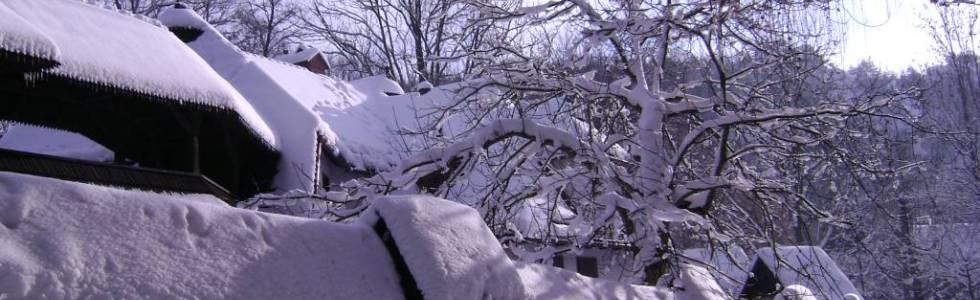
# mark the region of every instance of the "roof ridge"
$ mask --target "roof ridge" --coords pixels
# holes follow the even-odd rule
[[[321,74],[312,72],[305,68],[292,63],[290,63],[273,58],[267,57],[257,54],[242,50],[239,48],[238,50],[248,56],[273,62],[279,64],[284,65],[297,70],[303,71],[312,75],[335,81],[344,81],[325,74]]]
[[[98,3],[93,0],[68,0],[91,6],[95,8],[104,10],[121,15],[129,17],[156,27],[165,29],[161,22],[155,19],[145,15],[133,12],[115,7],[108,3]]]

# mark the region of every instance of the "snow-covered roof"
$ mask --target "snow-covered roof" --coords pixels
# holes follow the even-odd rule
[[[112,151],[82,135],[66,131],[26,125],[15,125],[10,126],[0,138],[0,148],[12,150],[94,161],[111,161],[115,155]]]
[[[784,287],[795,285],[804,286],[823,299],[843,299],[847,294],[861,295],[846,275],[841,271],[837,265],[820,247],[810,246],[781,246],[774,248],[763,248],[757,249],[757,261],[761,261],[769,268]]]
[[[311,60],[314,57],[322,51],[314,47],[309,46],[305,46],[297,51],[281,55],[275,57],[273,59],[292,64],[294,64]]]
[[[318,167],[317,160],[319,140],[326,140],[329,144],[336,139],[330,128],[307,107],[313,105],[342,105],[344,100],[332,94],[316,98],[310,96],[324,90],[335,91],[326,82],[299,75],[301,73],[314,74],[290,65],[250,54],[240,50],[191,9],[169,8],[160,13],[159,20],[166,26],[198,29],[203,33],[187,44],[252,104],[278,138],[281,157],[275,181],[276,188],[281,192],[297,189],[308,191],[314,191]],[[303,70],[291,73],[281,70]]]
[[[348,83],[331,77],[312,73],[305,69],[275,60],[246,53],[235,46],[191,9],[167,9],[158,17],[165,26],[197,29],[204,32],[188,44],[193,49],[253,104],[280,140],[280,148],[283,155],[277,185],[282,189],[312,189],[310,178],[316,178],[316,138],[324,141],[334,157],[342,159],[352,169],[362,171],[386,171],[396,166],[413,149],[418,149],[419,141],[401,137],[396,133],[403,128],[417,126],[416,108],[423,103],[431,103],[440,97],[448,97],[447,93],[431,92],[424,96],[413,93],[406,94],[397,83],[380,76],[370,77]]]
[[[390,231],[397,247],[425,299],[525,299],[529,298],[515,266],[476,210],[461,204],[428,196],[415,195],[411,196],[395,196],[378,199],[360,221],[372,226],[381,219]]]
[[[187,102],[236,111],[249,127],[270,146],[276,145],[274,136],[252,106],[200,58],[169,31],[146,18],[71,0],[8,0],[0,3],[0,48],[37,57],[54,59],[59,63],[56,67],[44,70],[44,74],[110,87],[181,103]]]
[[[403,295],[391,258],[382,242],[369,227],[331,223],[326,221],[269,214],[229,207],[216,198],[203,195],[174,195],[122,190],[85,184],[4,172],[0,173],[0,265],[0,297],[19,299],[77,299],[81,298],[122,299],[400,299]]]
[[[0,22],[0,49],[18,54],[27,55],[43,59],[52,60],[56,60],[60,58],[58,49],[54,42],[37,28],[3,3],[0,3]]]

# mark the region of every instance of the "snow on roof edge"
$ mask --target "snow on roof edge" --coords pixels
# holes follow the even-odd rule
[[[8,17],[0,18],[0,49],[19,54],[26,55],[49,60],[57,60],[61,54],[53,40],[27,21],[15,13],[2,2],[0,2],[0,15],[5,15]]]
[[[142,97],[173,101],[180,105],[190,103],[234,111],[252,133],[273,150],[277,147],[276,140],[264,122],[235,90],[219,76],[195,53],[165,28],[142,16],[72,0],[6,0],[0,4],[0,20],[22,19],[21,28],[33,28],[30,33],[37,34],[36,38],[48,39],[59,51],[58,66],[31,75],[28,80],[37,80],[52,76],[93,86],[97,88],[111,88],[125,91]]]

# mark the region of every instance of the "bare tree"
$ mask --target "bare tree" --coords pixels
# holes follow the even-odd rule
[[[841,79],[824,71],[828,24],[814,24],[813,16],[828,12],[834,4],[827,1],[755,1],[731,3],[711,1],[624,1],[596,4],[572,0],[547,2],[535,7],[515,8],[482,3],[480,20],[494,24],[518,23],[524,26],[579,33],[571,43],[573,60],[554,60],[537,55],[532,37],[498,40],[466,51],[473,62],[476,78],[461,83],[454,100],[427,117],[433,147],[408,159],[396,170],[362,181],[357,192],[385,193],[402,188],[432,193],[479,207],[489,225],[501,236],[513,235],[516,242],[531,233],[514,232],[514,217],[529,199],[546,199],[551,210],[571,210],[572,215],[556,214],[543,221],[568,229],[575,246],[607,237],[624,238],[637,247],[636,262],[647,283],[654,283],[674,267],[676,233],[705,233],[698,239],[715,242],[742,235],[749,244],[772,244],[783,231],[785,216],[804,215],[840,227],[847,223],[794,188],[797,171],[806,174],[823,165],[845,163],[854,166],[855,176],[894,172],[840,146],[841,136],[860,138],[866,128],[854,120],[880,118],[902,121],[912,118],[900,103],[908,93],[897,91],[857,96],[824,92],[809,83]],[[679,72],[672,60],[686,57],[703,63],[700,74]],[[603,68],[589,68],[595,52],[615,59]],[[447,123],[465,124],[470,130],[449,133],[443,129]],[[785,168],[788,163],[800,166],[799,170]],[[557,245],[543,251],[563,251]],[[545,225],[546,234],[558,232]]]
[[[308,14],[303,17],[303,28],[315,39],[327,43],[342,60],[338,67],[345,68],[362,76],[382,73],[404,85],[427,81],[437,84],[458,79],[466,70],[466,50],[484,42],[491,30],[489,22],[477,21],[478,7],[466,1],[434,0],[361,0],[351,1],[317,0],[309,3]]]
[[[295,4],[287,0],[244,0],[237,9],[234,16],[237,26],[230,36],[231,40],[243,50],[266,56],[272,56],[278,52],[285,50],[289,43],[299,37],[299,31],[295,23],[298,19],[300,12]]]

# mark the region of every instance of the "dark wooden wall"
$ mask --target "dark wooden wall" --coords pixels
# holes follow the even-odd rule
[[[279,157],[279,153],[259,139],[234,111],[160,98],[127,91],[112,87],[81,82],[50,75],[35,77],[12,73],[0,73],[0,119],[61,129],[82,134],[114,151],[117,157],[128,159],[144,167],[192,173],[203,174],[228,189],[233,196],[240,199],[271,190]]]

